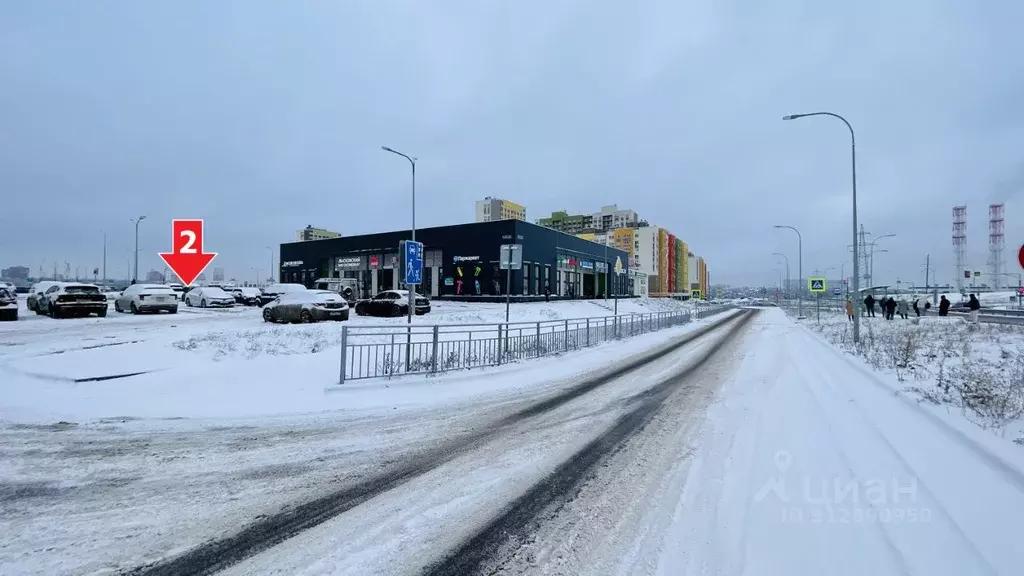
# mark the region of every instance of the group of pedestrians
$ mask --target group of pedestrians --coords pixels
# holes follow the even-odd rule
[[[873,295],[869,294],[863,300],[865,315],[869,317],[876,317],[876,303],[884,319],[891,320],[898,314],[902,319],[908,319],[911,307],[916,317],[924,316],[932,305],[927,297],[916,298],[909,301],[902,298],[897,300],[891,296],[875,299]],[[969,310],[969,321],[977,324],[980,308],[980,302],[975,294],[970,294],[967,306]],[[939,304],[939,316],[948,316],[951,302],[942,294]],[[848,297],[846,303],[846,311],[849,322],[854,320],[854,302]]]

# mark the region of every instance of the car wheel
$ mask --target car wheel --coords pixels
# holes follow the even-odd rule
[[[357,305],[355,309],[356,314],[359,316],[365,316],[366,314],[365,307],[363,306]]]
[[[115,300],[114,307],[115,312],[121,313],[123,311],[120,306],[118,302],[118,301]]]
[[[102,309],[97,312],[98,317],[106,317],[107,313],[107,309]]]
[[[396,305],[393,305],[391,311],[391,316],[393,317],[397,317],[402,315],[402,311],[400,306]]]
[[[301,323],[313,323],[314,320],[310,312],[304,309],[300,314],[300,319],[299,317]]]
[[[56,319],[60,316],[58,311],[53,304],[49,304],[48,307],[48,315],[52,318]]]
[[[262,314],[264,321],[269,323],[273,323],[274,321],[272,313],[270,309],[264,309]]]
[[[139,312],[137,307],[135,303],[131,303],[130,308],[132,314],[138,314]]]
[[[343,321],[347,321],[349,318],[349,311],[344,311],[341,317],[342,322]]]
[[[202,308],[206,308],[207,306],[207,301],[204,299],[203,298],[200,302],[200,307]]]

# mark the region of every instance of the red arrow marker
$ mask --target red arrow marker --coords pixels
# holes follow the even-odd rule
[[[215,257],[218,253],[204,253],[203,248],[203,232],[204,224],[202,219],[173,219],[172,224],[172,244],[173,252],[158,254],[178,277],[185,286],[190,285],[199,276]]]

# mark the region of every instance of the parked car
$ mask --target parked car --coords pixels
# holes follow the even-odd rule
[[[114,308],[116,312],[129,312],[136,314],[143,312],[155,312],[166,311],[173,314],[177,312],[178,304],[176,292],[168,286],[156,284],[136,284],[128,287],[114,300]]]
[[[237,304],[247,305],[259,305],[260,301],[261,292],[258,288],[252,287],[236,287],[238,286],[225,290],[234,297]]]
[[[295,283],[281,283],[279,284],[271,284],[264,288],[260,297],[260,306],[264,305],[275,300],[282,294],[294,292],[303,292],[308,291],[304,285]]]
[[[166,285],[173,291],[174,291],[179,301],[183,301],[184,294],[186,290],[185,286],[180,283],[170,283]]]
[[[222,289],[217,287],[202,286],[200,287],[194,287],[188,291],[185,297],[185,302],[187,306],[198,306],[203,308],[212,307],[233,307],[235,303],[235,298]]]
[[[360,300],[356,304],[355,310],[357,315],[382,316],[400,316],[408,314],[409,294],[408,290],[387,290],[379,293],[371,299]],[[429,299],[415,293],[414,313],[418,315],[429,313],[431,309]]]
[[[101,317],[105,317],[107,312],[107,301],[105,296],[96,285],[66,282],[58,282],[47,289],[36,303],[37,309],[53,318],[76,316],[87,316],[94,313]]]
[[[313,282],[314,289],[325,290],[340,294],[346,300],[350,307],[354,307],[358,297],[360,284],[359,280],[352,278],[319,278]]]
[[[44,311],[40,309],[37,305],[43,294],[52,286],[59,283],[55,281],[42,281],[33,285],[30,289],[29,295],[27,299],[27,306],[30,311],[33,311],[41,315]]]
[[[5,287],[0,287],[0,321],[16,321],[18,318],[18,307],[16,294],[13,289]]]
[[[308,291],[304,290],[285,293],[263,307],[263,319],[267,322],[297,322],[308,323],[326,320],[337,320],[344,321],[349,319],[349,308],[347,303],[337,294],[327,291]]]

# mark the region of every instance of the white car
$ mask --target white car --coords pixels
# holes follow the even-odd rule
[[[203,308],[210,307],[233,307],[235,303],[235,298],[220,288],[207,286],[194,288],[187,293],[185,297],[185,302],[187,306],[198,306]]]
[[[130,312],[134,314],[151,311],[155,312],[166,311],[173,314],[177,312],[178,304],[178,298],[175,292],[169,286],[156,284],[135,284],[127,287],[114,301],[114,309],[118,312]]]
[[[39,301],[42,300],[43,294],[51,287],[60,283],[56,281],[42,281],[33,285],[30,289],[27,301],[27,306],[30,311],[34,311],[38,314],[43,314],[45,311],[38,306]]]

